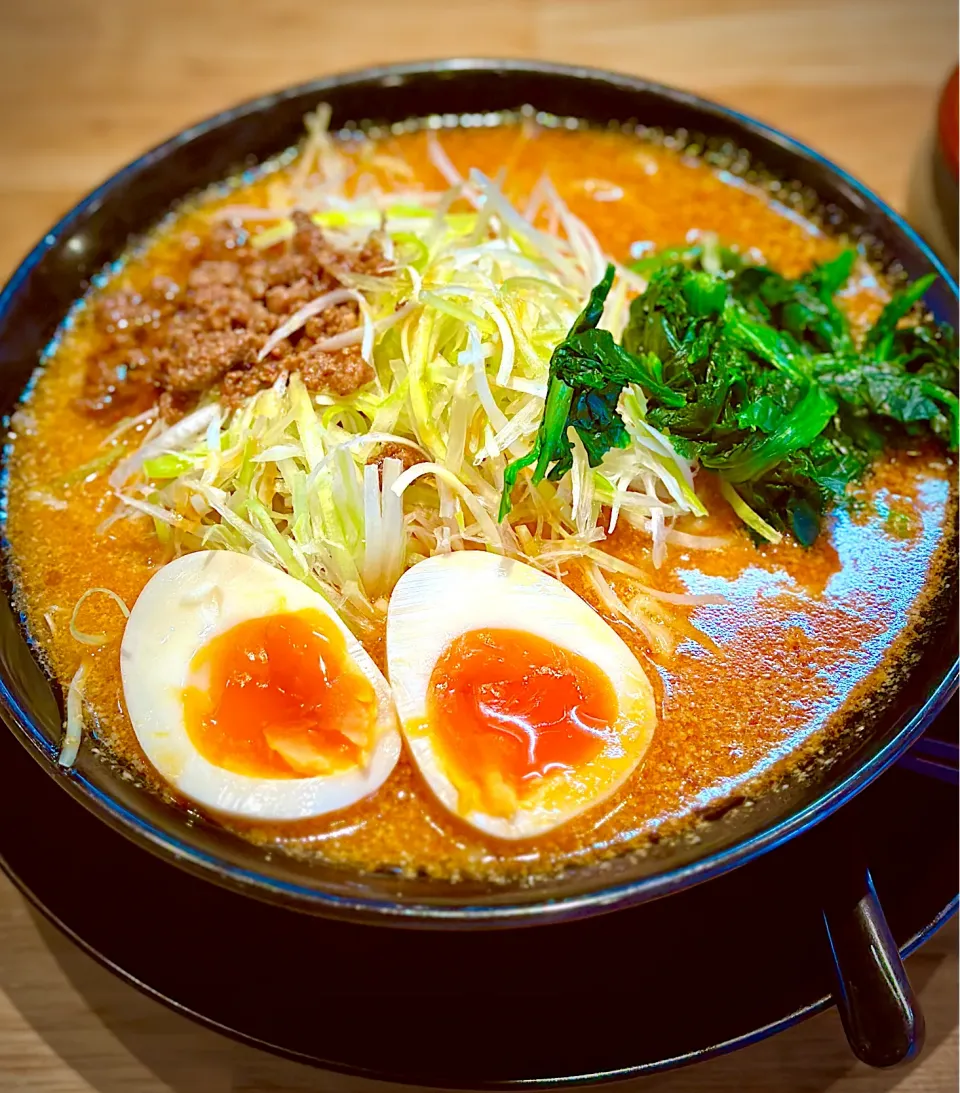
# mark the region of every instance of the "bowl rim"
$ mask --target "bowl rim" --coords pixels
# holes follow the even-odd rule
[[[65,772],[0,672],[0,709],[8,726],[51,777],[98,818],[143,847],[181,868],[242,893],[322,915],[393,926],[473,928],[511,927],[580,918],[631,906],[719,876],[794,838],[833,813],[886,770],[918,739],[958,689],[960,657],[956,658],[920,707],[881,749],[808,804],[757,833],[707,855],[667,870],[610,886],[600,886],[566,897],[514,903],[451,902],[434,904],[341,895],[277,878],[227,862],[167,833],[132,812],[73,768]],[[253,97],[183,128],[116,171],[71,208],[25,256],[0,293],[0,317],[5,312],[34,268],[82,215],[97,208],[118,184],[149,170],[177,148],[236,120],[268,111],[284,100],[327,92],[344,85],[379,82],[385,89],[411,77],[482,72],[596,81],[633,93],[644,93],[685,106],[716,121],[731,123],[795,158],[825,170],[859,210],[874,210],[906,239],[942,279],[956,302],[958,286],[935,254],[909,224],[878,195],[820,152],[755,118],[692,93],[640,77],[594,67],[543,61],[466,56],[403,62],[343,71]]]

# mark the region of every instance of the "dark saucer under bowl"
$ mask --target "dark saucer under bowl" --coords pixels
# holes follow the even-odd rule
[[[51,781],[9,734],[0,733],[0,759],[8,790],[0,796],[0,864],[35,906],[89,953],[134,986],[211,1028],[255,1046],[324,1068],[416,1084],[478,1088],[613,1079],[695,1062],[771,1035],[831,1004],[830,958],[812,876],[844,870],[850,845],[860,844],[897,942],[905,956],[931,935],[957,909],[956,787],[895,767],[818,829],[726,876],[635,909],[548,928],[473,933],[403,931],[324,920],[244,897],[177,869],[107,828]],[[953,702],[933,730],[955,740],[957,709]]]

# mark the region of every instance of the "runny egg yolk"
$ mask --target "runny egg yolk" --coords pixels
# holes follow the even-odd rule
[[[253,777],[293,777],[331,774],[364,762],[373,737],[377,706],[374,688],[348,655],[342,633],[321,611],[306,610],[245,620],[213,638],[197,652],[191,663],[191,683],[182,694],[187,733],[200,754],[215,766]]]
[[[430,679],[427,702],[427,727],[452,782],[457,786],[462,811],[481,809],[495,815],[512,816],[525,794],[549,774],[577,767],[595,757],[603,748],[620,711],[616,694],[608,677],[585,658],[531,633],[507,629],[476,629],[461,634],[451,642],[437,660]]]

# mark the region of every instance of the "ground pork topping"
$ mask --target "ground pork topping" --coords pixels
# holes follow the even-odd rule
[[[96,300],[91,311],[100,343],[87,368],[80,404],[87,413],[108,418],[119,417],[157,403],[165,420],[172,421],[190,411],[201,394],[212,389],[231,407],[274,382],[282,372],[299,372],[307,389],[344,397],[373,380],[373,371],[355,346],[330,351],[321,347],[324,339],[355,329],[361,318],[355,301],[339,302],[314,317],[258,359],[271,334],[303,305],[340,286],[344,273],[382,274],[390,268],[375,235],[357,252],[338,251],[307,214],[293,213],[294,234],[290,241],[263,252],[251,246],[242,231],[228,224],[218,224],[202,236],[193,234],[180,241],[187,265],[180,279],[157,278],[144,287],[124,289]]]

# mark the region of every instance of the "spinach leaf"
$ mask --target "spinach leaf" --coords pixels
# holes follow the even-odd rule
[[[717,472],[764,523],[810,544],[817,536],[821,515],[896,434],[931,433],[958,448],[957,347],[953,330],[904,322],[933,281],[927,276],[893,296],[859,347],[835,298],[852,273],[856,252],[847,250],[794,280],[765,267],[742,264],[710,275],[688,252],[652,271],[646,292],[633,301],[622,344],[666,385],[685,398],[679,407],[639,380],[648,400],[647,420],[669,435],[677,450]]]
[[[680,407],[685,398],[662,381],[660,359],[651,353],[636,357],[616,342],[608,330],[596,329],[614,278],[614,267],[610,265],[600,283],[592,290],[586,306],[551,356],[549,382],[544,412],[533,449],[526,455],[510,463],[505,470],[499,518],[503,519],[510,511],[510,494],[520,472],[525,467],[535,464],[533,482],[539,482],[546,476],[557,480],[572,467],[572,448],[567,433],[572,425],[583,444],[591,466],[597,466],[610,448],[627,446],[630,438],[616,407],[624,386],[629,383],[639,384],[647,391],[655,393],[664,406]]]
[[[883,360],[889,357],[893,348],[898,324],[922,297],[935,280],[935,274],[929,274],[915,282],[907,288],[895,294],[884,308],[876,323],[866,336],[864,346],[866,350],[872,351],[877,359]]]
[[[649,423],[669,436],[675,450],[719,474],[731,499],[753,510],[752,527],[789,533],[806,546],[816,540],[825,511],[898,434],[933,433],[955,450],[960,446],[956,334],[949,328],[906,322],[934,278],[925,277],[895,294],[859,345],[835,297],[852,273],[856,253],[849,249],[793,280],[763,266],[746,264],[737,252],[708,240],[643,259],[633,267],[649,278],[646,290],[633,300],[621,344],[598,325],[614,277],[612,265],[591,293],[586,307],[552,355],[545,408],[533,450],[506,467],[500,518],[510,511],[510,493],[522,468],[535,464],[533,480],[558,479],[573,466],[568,430],[574,427],[594,467],[609,449],[628,446],[629,435],[616,407],[625,384],[635,384],[644,391]]]
[[[852,340],[846,320],[834,301],[834,295],[848,279],[853,267],[855,252],[847,249],[829,263],[815,267],[799,279],[791,280],[766,267],[759,266],[747,267],[733,279],[732,292],[745,308],[763,323],[799,342],[809,340],[823,351],[841,351],[852,348]]]
[[[799,402],[788,414],[784,414],[772,432],[760,438],[752,437],[747,441],[721,452],[703,455],[701,461],[708,468],[722,471],[726,480],[734,484],[759,478],[799,450],[808,448],[823,431],[836,412],[837,404],[818,384],[808,386]]]

